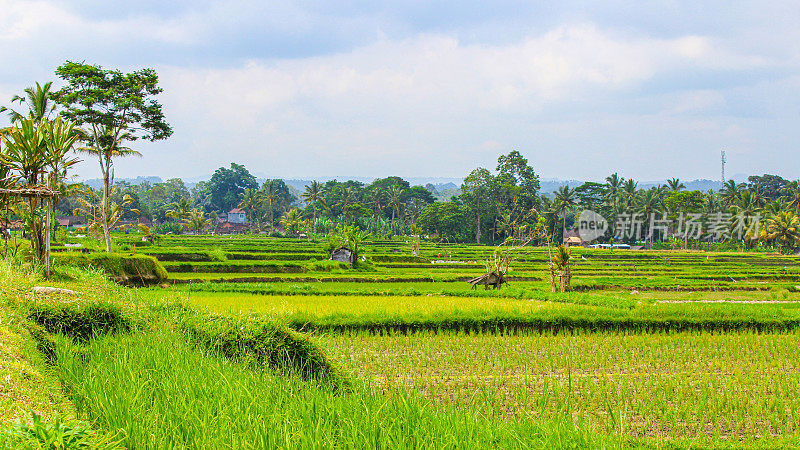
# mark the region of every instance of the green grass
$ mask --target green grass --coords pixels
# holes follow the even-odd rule
[[[101,430],[123,430],[128,448],[429,448],[554,448],[619,447],[621,441],[576,428],[570,422],[557,418],[539,420],[503,421],[486,418],[469,412],[437,406],[419,395],[394,394],[384,395],[366,386],[358,387],[354,392],[340,393],[324,386],[248,368],[225,359],[216,358],[186,344],[174,334],[163,332],[143,335],[108,335],[93,341],[85,354],[74,352],[71,340],[59,341],[57,371],[81,417],[90,418]]]

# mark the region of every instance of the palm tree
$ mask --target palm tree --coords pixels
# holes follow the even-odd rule
[[[114,175],[113,164],[115,159],[130,156],[143,156],[139,152],[123,146],[124,141],[131,139],[131,134],[126,132],[115,134],[112,127],[108,127],[100,133],[89,139],[91,145],[78,149],[89,154],[96,155],[98,158],[103,178],[103,187],[101,203],[102,207],[101,212],[101,217],[105,218],[102,228],[106,243],[106,252],[111,252],[110,222],[106,220],[111,211],[110,206],[110,194],[114,179]]]
[[[288,232],[292,234],[296,234],[304,223],[302,219],[302,214],[298,208],[293,208],[285,213],[281,219],[280,224],[284,226],[284,229]]]
[[[650,238],[650,245],[652,249],[652,227],[651,218],[654,217],[655,213],[663,209],[663,199],[660,194],[660,190],[655,187],[641,193],[636,199],[636,212],[642,215],[650,231],[647,236]]]
[[[191,230],[198,234],[213,224],[211,219],[207,219],[205,215],[201,210],[197,209],[193,209],[186,218],[183,219],[183,223]]]
[[[133,198],[128,194],[123,195],[122,200],[119,204],[112,201],[108,203],[103,202],[102,199],[98,199],[96,194],[91,188],[87,188],[86,193],[86,198],[77,198],[80,206],[73,211],[73,215],[84,216],[88,217],[88,224],[87,229],[92,232],[97,232],[104,231],[104,227],[113,228],[119,221],[125,212],[124,208],[133,203]],[[109,197],[113,195],[117,187],[112,187],[109,193]],[[129,209],[132,213],[139,214],[139,210],[135,209]]]
[[[386,192],[382,189],[378,188],[369,192],[368,197],[369,204],[371,204],[373,209],[374,215],[374,232],[378,232],[382,222],[380,219],[384,208],[386,207]]]
[[[388,187],[386,193],[388,205],[392,208],[392,217],[391,221],[393,230],[395,229],[395,223],[396,213],[400,214],[399,213],[400,209],[403,205],[402,198],[404,191],[399,185],[395,184]]]
[[[673,192],[677,192],[683,189],[685,189],[685,185],[677,178],[672,178],[667,180],[667,186],[669,190]]]
[[[756,191],[745,190],[740,193],[731,206],[731,211],[736,214],[740,215],[751,216],[755,214],[761,210],[764,204],[764,199]]]
[[[621,189],[624,179],[625,178],[619,177],[617,173],[613,173],[613,174],[605,178],[606,184],[606,197],[610,199],[616,197]]]
[[[780,243],[782,251],[787,253],[800,246],[800,218],[794,213],[790,211],[783,211],[776,215],[772,216],[765,220],[765,225],[761,231],[761,237],[766,240],[774,240]]]
[[[571,189],[568,185],[558,187],[558,191],[554,191],[554,207],[558,215],[563,215],[563,229],[562,240],[566,231],[566,214],[567,210],[576,205],[578,202],[577,196],[575,194],[575,189]]]
[[[788,208],[794,209],[795,211],[800,210],[800,181],[796,180],[788,183],[786,186],[781,189],[783,195],[779,198],[785,202],[786,202]]]
[[[354,264],[359,264],[359,255],[362,244],[369,238],[371,237],[371,234],[355,226],[350,226],[345,229],[346,238],[349,249],[350,248]]]
[[[240,202],[237,206],[247,211],[248,219],[253,222],[258,222],[257,218],[258,214],[257,213],[264,204],[265,201],[260,191],[252,188],[246,188],[240,195]]]
[[[712,190],[710,190],[702,195],[702,207],[706,214],[709,214],[717,212],[721,210],[723,206],[720,195]]]
[[[324,191],[324,187],[319,181],[313,180],[310,185],[305,186],[305,192],[301,196],[306,202],[312,206],[312,219],[316,222],[317,210],[317,202],[324,202],[323,197]]]
[[[46,159],[49,172],[47,178],[47,187],[53,192],[60,192],[65,191],[64,181],[68,169],[78,163],[80,159],[67,155],[72,151],[76,142],[81,136],[74,123],[62,120],[59,115],[54,121],[45,122],[42,126],[46,140]],[[50,222],[54,207],[58,202],[59,196],[47,197],[47,209],[45,229],[45,275],[50,276],[50,234],[51,226]]]
[[[774,216],[779,214],[784,211],[788,211],[786,203],[779,200],[775,200],[764,205],[763,212],[764,214],[770,216]]]
[[[626,205],[627,206],[631,206],[635,198],[638,188],[638,182],[632,179],[626,179],[622,186],[621,195]]]
[[[36,121],[50,120],[55,111],[57,106],[51,99],[51,92],[52,82],[47,82],[42,85],[36,81],[36,87],[29,87],[24,90],[23,96],[17,95],[11,98],[11,103],[18,103],[27,107],[28,113],[21,112],[5,106],[0,107],[0,113],[7,112],[12,123],[20,122],[25,119],[32,119]]]
[[[263,184],[260,189],[261,193],[260,194],[267,206],[268,224],[270,228],[274,225],[273,206],[278,197],[277,186],[275,180],[267,179]]]
[[[356,198],[355,199],[356,193],[352,186],[346,186],[341,189],[341,195],[339,205],[345,217],[345,219],[348,223],[350,220],[350,212],[348,207],[355,202]]]
[[[166,211],[166,216],[174,219],[178,222],[182,221],[190,216],[192,208],[191,204],[187,198],[182,198],[177,201],[170,204],[171,209]]]
[[[724,205],[729,207],[733,205],[739,197],[744,189],[744,184],[738,184],[733,180],[729,180],[724,183],[722,188],[720,191],[720,198],[723,204]]]

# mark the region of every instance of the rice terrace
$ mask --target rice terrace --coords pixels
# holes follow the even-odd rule
[[[797,9],[779,2],[707,6],[705,2],[623,2],[582,5],[529,2],[73,2],[0,1],[0,160],[0,449],[761,449],[800,448],[800,206],[798,100]]]

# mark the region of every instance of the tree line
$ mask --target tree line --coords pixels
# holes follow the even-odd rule
[[[51,83],[37,84],[11,99],[11,105],[0,108],[10,116],[12,125],[0,131],[0,189],[45,188],[53,195],[42,197],[3,196],[3,221],[22,220],[31,235],[35,254],[42,255],[48,226],[42,223],[45,211],[86,216],[89,230],[101,235],[111,251],[110,232],[119,222],[143,217],[153,221],[157,232],[211,232],[220,216],[237,207],[245,211],[252,232],[274,232],[279,228],[290,234],[327,234],[339,226],[353,226],[378,236],[425,234],[436,239],[463,242],[495,243],[523,234],[534,226],[548,230],[548,238],[559,242],[584,209],[596,211],[613,223],[623,214],[634,213],[643,217],[643,230],[653,230],[652,213],[672,215],[693,212],[709,215],[725,213],[734,228],[733,217],[762,216],[765,224],[759,236],[749,236],[747,241],[775,243],[785,249],[796,248],[800,240],[798,221],[800,194],[798,182],[767,174],[749,177],[747,184],[727,180],[719,191],[687,191],[679,179],[673,178],[658,186],[645,189],[634,179],[611,174],[602,183],[588,182],[576,187],[563,186],[551,193],[541,192],[539,177],[522,153],[514,151],[499,156],[494,170],[478,167],[466,175],[457,195],[445,201],[436,201],[432,186],[413,186],[401,177],[379,178],[368,184],[352,180],[312,181],[299,193],[279,178],[260,182],[242,165],[234,163],[216,170],[210,179],[190,187],[178,177],[159,183],[132,184],[115,180],[114,167],[123,157],[142,156],[131,146],[140,139],[155,141],[168,138],[172,133],[156,97],[161,93],[156,72],[149,68],[127,73],[92,65],[67,61],[55,71],[64,86],[55,91]],[[103,184],[99,190],[69,182],[68,172],[81,154],[98,162]],[[614,239],[610,234],[600,240]]]

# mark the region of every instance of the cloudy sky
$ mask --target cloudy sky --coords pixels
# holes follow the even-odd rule
[[[165,114],[176,132],[168,141],[135,144],[145,157],[118,163],[117,176],[199,177],[233,161],[245,164],[251,171],[272,177],[383,176],[462,177],[478,165],[493,168],[497,155],[519,149],[541,176],[565,179],[601,179],[613,171],[641,180],[719,178],[719,150],[728,151],[728,173],[776,173],[795,180],[799,176],[800,106],[800,8],[799,2],[677,1],[532,2],[528,1],[348,1],[336,2],[162,1],[38,1],[0,0],[0,103],[36,81],[56,80],[53,70],[67,59],[127,70],[153,66],[161,76]],[[97,177],[94,161],[81,165],[79,176]]]

